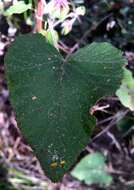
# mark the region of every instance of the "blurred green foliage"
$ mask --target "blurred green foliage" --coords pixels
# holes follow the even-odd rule
[[[6,170],[5,166],[2,165],[4,164],[0,164],[0,190],[17,190],[13,187],[12,186],[7,180],[7,168]]]
[[[67,45],[72,46],[78,42],[81,37],[83,37],[84,33],[87,31],[88,35],[84,38],[82,46],[83,45],[88,44],[92,42],[93,41],[106,41],[111,42],[111,43],[119,48],[126,50],[134,50],[134,13],[134,5],[133,0],[99,0],[101,1],[95,0],[73,0],[72,2],[80,6],[80,5],[84,5],[86,9],[86,13],[85,15],[81,17],[81,25],[78,21],[74,23],[73,30],[66,36],[65,36],[61,34],[62,39]],[[19,15],[14,15],[12,19],[12,23],[18,28],[21,33],[27,33],[31,31],[32,29],[31,24],[32,26],[33,16],[31,13],[31,11],[27,11],[27,13]],[[1,15],[0,20],[0,26],[1,30],[5,32],[4,28],[7,27],[6,21]],[[36,7],[36,1],[29,0],[25,0],[25,3],[29,3],[33,2],[33,7]],[[56,30],[61,31],[61,30],[60,26],[57,26]]]

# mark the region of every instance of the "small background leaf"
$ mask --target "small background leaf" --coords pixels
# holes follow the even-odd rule
[[[134,79],[132,75],[131,71],[128,71],[130,70],[124,68],[124,74],[121,86],[120,87],[117,91],[116,94],[123,105],[128,108],[132,111],[134,111]]]
[[[14,2],[16,3],[14,4],[7,9],[4,14],[6,15],[4,16],[10,16],[14,14],[20,14],[26,11],[27,11],[27,10],[32,8],[32,4],[25,4],[25,2],[23,1],[16,1],[18,2]]]
[[[99,153],[93,153],[89,155],[88,155],[79,162],[81,163],[78,163],[71,173],[72,175],[73,176],[81,181],[83,181],[88,185],[95,184],[106,185],[110,185],[111,181],[112,183],[112,177],[110,175],[109,176],[105,170],[105,159],[103,155]]]

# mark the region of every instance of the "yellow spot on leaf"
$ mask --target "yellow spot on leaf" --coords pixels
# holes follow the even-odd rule
[[[61,160],[60,163],[60,164],[63,168],[65,164],[65,160]]]
[[[56,168],[57,166],[57,162],[54,162],[50,164],[51,169],[52,168]]]

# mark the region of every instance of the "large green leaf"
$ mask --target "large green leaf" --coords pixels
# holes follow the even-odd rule
[[[27,141],[32,147],[36,154],[43,168],[48,176],[54,181],[58,181],[76,160],[81,151],[86,145],[92,130],[95,125],[95,118],[89,114],[89,110],[100,97],[114,94],[120,83],[122,76],[122,69],[121,67],[125,61],[122,57],[121,52],[108,43],[94,43],[86,47],[79,50],[68,58],[70,59],[65,62],[57,50],[46,42],[43,36],[39,34],[30,34],[18,36],[9,49],[5,59],[8,85],[10,91],[11,101],[16,113],[17,120],[23,134]]]
[[[103,155],[97,152],[95,153],[93,153],[86,156],[78,163],[71,173],[72,175],[73,176],[78,179],[85,182],[88,185],[95,184],[106,185],[110,185],[110,184],[112,181],[112,177],[106,172],[105,159]]]

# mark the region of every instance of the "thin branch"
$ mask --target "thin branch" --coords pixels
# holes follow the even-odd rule
[[[125,115],[130,111],[128,110],[124,110],[126,111],[121,111],[114,115],[116,116],[113,117],[113,121],[112,119],[111,121],[106,128],[94,137],[93,137],[92,141],[94,141],[95,140],[108,131],[118,122],[123,118],[125,117]]]

